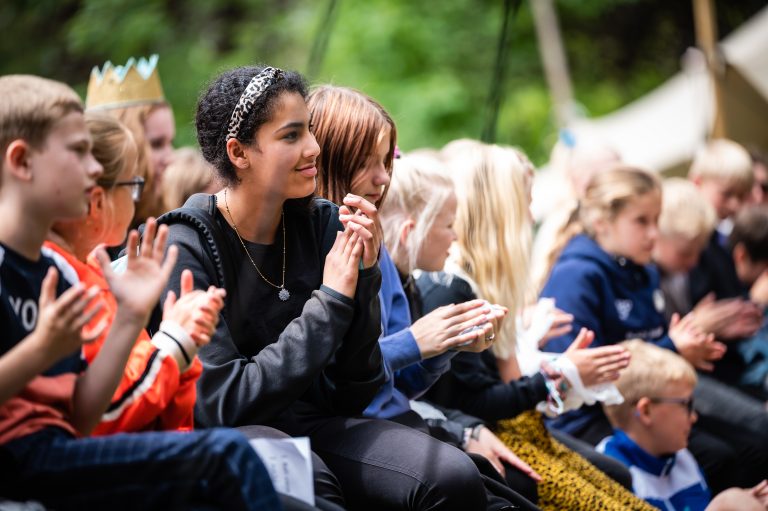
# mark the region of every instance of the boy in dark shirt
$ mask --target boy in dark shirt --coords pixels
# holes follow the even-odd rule
[[[225,430],[190,433],[154,433],[79,439],[90,432],[105,410],[119,380],[130,349],[158,299],[175,262],[176,250],[172,246],[163,262],[167,231],[150,222],[139,249],[137,233],[129,235],[129,259],[125,274],[115,275],[103,250],[98,256],[119,308],[99,357],[87,369],[79,350],[61,349],[61,358],[39,376],[23,371],[1,381],[10,385],[1,392],[6,399],[0,407],[0,454],[4,458],[0,494],[5,497],[37,500],[57,509],[161,507],[165,509],[197,507],[235,509],[280,509],[262,462],[240,434]],[[41,337],[59,338],[68,349],[98,332],[82,333],[79,327],[90,319],[89,301],[98,294],[99,289],[84,290],[70,267],[40,249],[54,220],[78,217],[86,213],[88,195],[102,169],[91,154],[91,140],[77,95],[66,85],[37,77],[20,75],[0,77],[0,172],[0,287],[0,355],[19,358],[19,351]],[[54,357],[41,363],[29,363],[24,367],[45,367]],[[56,302],[52,296],[64,292]]]

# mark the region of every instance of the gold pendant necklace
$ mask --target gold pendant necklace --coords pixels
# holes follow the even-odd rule
[[[225,207],[235,232],[248,258],[260,277],[269,285],[279,290],[278,297],[281,301],[287,301],[290,297],[290,293],[285,287],[286,253],[286,244],[285,227],[284,212],[281,211],[282,230],[283,238],[283,252],[282,275],[282,281],[280,286],[273,283],[264,276],[255,263],[248,250],[242,238],[234,221],[234,219],[228,206],[227,195],[227,188],[225,188],[224,193]]]

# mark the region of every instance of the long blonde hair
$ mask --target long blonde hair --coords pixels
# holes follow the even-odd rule
[[[406,155],[394,161],[394,170],[387,197],[380,208],[380,216],[384,233],[384,241],[397,267],[409,273],[416,269],[417,258],[431,228],[443,205],[454,192],[453,182],[441,161],[435,156],[430,156],[423,153],[415,155]],[[402,225],[410,218],[414,223],[414,228],[408,236],[404,245],[400,242]]]
[[[566,223],[559,230],[554,243],[546,257],[547,268],[544,281],[548,278],[552,268],[565,247],[572,238],[579,234],[584,233],[594,237],[594,222],[599,219],[614,220],[619,213],[632,201],[639,196],[661,191],[661,185],[659,179],[653,174],[641,169],[624,165],[619,165],[611,170],[594,175],[588,186],[583,198],[575,204]]]
[[[450,143],[440,152],[454,180],[458,203],[456,221],[454,226],[458,239],[453,262],[471,279],[479,297],[509,308],[510,319],[504,322],[493,348],[495,356],[505,359],[514,354],[516,339],[515,315],[523,305],[528,282],[529,252],[531,241],[531,231],[526,184],[526,173],[530,163],[515,149],[493,145],[487,145],[473,140],[461,139]]]

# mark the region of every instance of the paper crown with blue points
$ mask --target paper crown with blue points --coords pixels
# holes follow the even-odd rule
[[[161,103],[165,100],[157,69],[158,55],[154,54],[148,60],[142,57],[137,60],[131,57],[124,66],[115,66],[108,60],[100,71],[97,65],[93,68],[87,90],[86,101],[86,110],[102,110],[127,107],[145,104]]]

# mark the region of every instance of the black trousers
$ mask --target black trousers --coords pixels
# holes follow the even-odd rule
[[[453,510],[488,510],[488,498],[479,471],[473,462],[465,453],[422,432],[390,421],[375,419],[319,416],[310,414],[299,416],[293,413],[290,420],[273,422],[269,424],[293,436],[310,436],[312,447],[339,482],[346,509]],[[506,503],[498,509],[514,508]]]
[[[342,511],[346,508],[340,484],[335,476],[320,458],[312,451],[313,477],[316,503],[314,508],[306,503],[285,495],[278,494],[285,511],[307,511],[315,509],[322,511]],[[267,426],[251,425],[238,428],[248,439],[260,438],[289,438],[288,434]]]
[[[486,493],[488,503],[487,510],[495,510],[508,509],[511,504],[518,509],[531,510],[531,511],[540,509],[535,505],[538,501],[537,483],[527,475],[514,467],[504,463],[505,473],[502,477],[485,457],[475,454],[468,454],[480,473]],[[410,411],[388,420],[413,428],[457,448],[460,447],[451,436],[444,429],[437,427],[430,427],[415,411]]]

